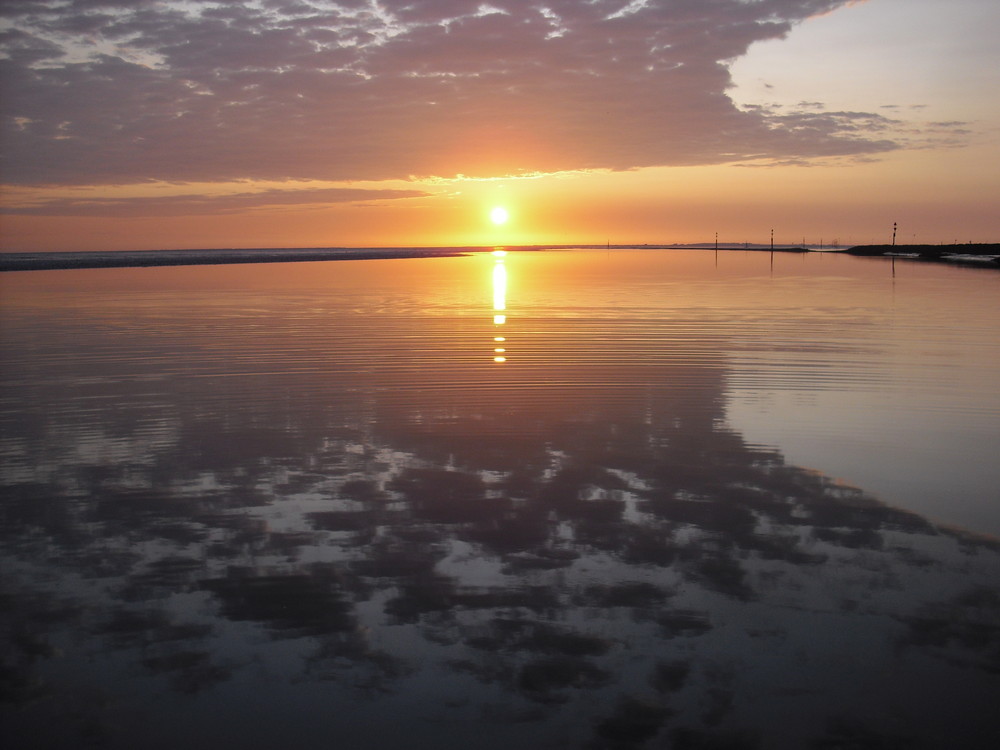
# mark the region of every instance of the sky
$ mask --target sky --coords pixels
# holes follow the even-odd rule
[[[765,242],[850,245],[889,242],[896,222],[901,243],[1000,242],[1000,3],[990,0],[259,0],[244,2],[181,0],[5,0],[0,5],[0,251],[40,251],[255,247],[397,246],[707,242]],[[489,217],[501,205],[510,218],[498,226]]]

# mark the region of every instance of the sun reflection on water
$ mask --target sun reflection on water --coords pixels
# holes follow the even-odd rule
[[[493,303],[494,316],[493,321],[495,326],[506,325],[506,315],[501,312],[506,310],[507,274],[505,262],[506,251],[497,248],[492,254],[495,259],[492,275]],[[506,362],[506,346],[497,346],[494,349],[493,361],[497,363]],[[498,334],[494,336],[494,343],[499,344],[506,341],[506,337]]]

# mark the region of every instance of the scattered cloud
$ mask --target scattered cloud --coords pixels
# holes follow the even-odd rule
[[[213,215],[290,207],[324,207],[332,204],[392,200],[422,197],[430,194],[419,190],[330,189],[271,190],[216,196],[193,194],[162,196],[120,197],[102,197],[98,196],[43,198],[3,207],[0,212],[6,214],[52,216],[100,216],[126,218],[158,216]]]
[[[0,10],[3,177],[14,185],[128,184],[152,181],[313,180],[338,181],[496,175],[768,160],[781,164],[835,156],[865,157],[898,148],[892,121],[873,114],[827,112],[808,102],[808,114],[780,114],[765,108],[738,108],[726,94],[731,82],[727,65],[758,41],[784,37],[797,22],[850,4],[849,0],[591,0],[492,0],[409,0],[403,3],[368,0],[264,0],[235,4],[190,0],[6,0]],[[153,204],[117,199],[90,207],[131,215]],[[67,202],[36,210],[83,211],[82,203]],[[161,210],[185,205],[175,198]]]

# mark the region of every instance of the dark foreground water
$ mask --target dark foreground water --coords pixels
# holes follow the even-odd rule
[[[670,251],[619,251],[213,267],[47,271],[2,275],[0,503],[0,725],[6,747],[213,748],[996,748],[1000,742],[1000,461],[1000,276],[996,272],[900,263],[844,257]]]

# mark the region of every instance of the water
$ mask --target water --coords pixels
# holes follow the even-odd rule
[[[17,273],[2,276],[2,418],[3,727],[16,746],[353,747],[994,747],[1000,738],[995,706],[1000,694],[1000,470],[995,459],[1000,429],[1000,277],[993,271],[897,262],[831,256],[704,251],[572,251],[423,259]]]

